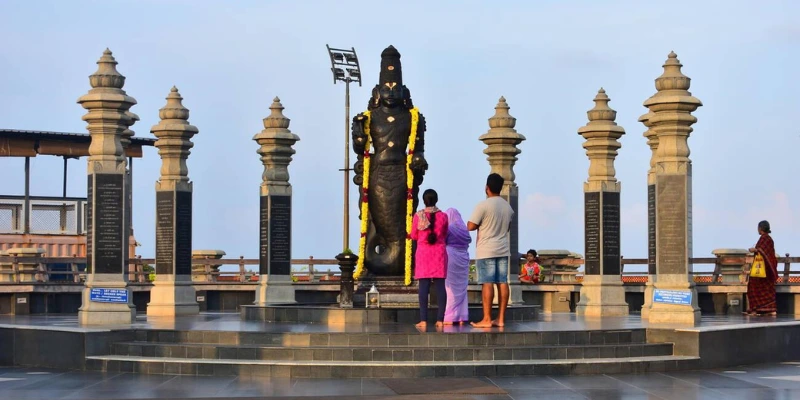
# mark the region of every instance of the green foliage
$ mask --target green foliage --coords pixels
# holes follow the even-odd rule
[[[342,254],[347,255],[354,255],[354,254],[351,249],[348,248],[346,249],[342,252]]]

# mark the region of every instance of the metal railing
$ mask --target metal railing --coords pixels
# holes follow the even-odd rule
[[[21,283],[20,276],[27,273],[30,278],[31,271],[35,271],[37,282],[66,283],[82,283],[85,279],[85,269],[86,259],[82,257],[22,257],[0,256],[0,281],[7,283]],[[257,271],[249,272],[247,266],[259,266],[259,259],[246,259],[242,255],[238,258],[216,259],[192,259],[193,266],[209,266],[200,272],[193,270],[193,277],[208,278],[200,281],[227,284],[254,283],[258,281],[259,275]],[[750,256],[739,270],[731,269],[725,270],[716,257],[708,258],[690,258],[693,265],[714,265],[714,272],[693,272],[695,283],[720,285],[731,284],[741,284],[749,271]],[[317,270],[317,266],[335,266],[339,263],[334,259],[317,259],[310,257],[306,259],[295,259],[291,261],[293,280],[298,283],[313,283],[339,280],[338,268],[333,268],[328,271]],[[800,269],[792,270],[792,264],[800,264],[800,257],[791,257],[788,253],[783,257],[779,257],[778,262],[781,267],[777,283],[781,285],[800,285]],[[156,259],[145,259],[140,257],[129,260],[129,271],[125,274],[135,276],[134,282],[147,283],[152,272],[145,270],[145,266],[154,266]],[[629,259],[623,258],[621,276],[624,282],[629,284],[646,283],[647,272],[629,272],[624,270],[626,265],[647,265],[647,259]],[[565,265],[574,265],[576,260],[553,260],[544,262],[542,266]],[[559,272],[576,276],[572,284],[580,282],[583,273],[576,271]],[[737,275],[739,283],[722,281],[724,275]],[[221,266],[236,266],[236,271],[221,271],[216,268]],[[57,265],[68,265],[67,269],[57,269],[52,266]],[[11,275],[12,279],[3,279],[3,275]],[[634,277],[645,278],[637,280],[625,279]],[[545,280],[540,284],[554,284]],[[57,280],[52,277],[62,277]]]
[[[24,196],[14,196],[2,195],[0,199],[0,234],[25,234],[23,233],[58,235],[78,235],[85,234],[87,200],[83,198],[33,196],[28,198],[26,210],[26,201]]]

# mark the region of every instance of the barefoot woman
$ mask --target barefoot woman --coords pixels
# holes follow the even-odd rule
[[[761,221],[758,225],[758,230],[760,237],[755,247],[748,250],[759,255],[764,259],[766,274],[766,278],[749,277],[747,294],[748,306],[747,315],[776,315],[776,294],[775,285],[777,278],[777,260],[775,252],[773,239],[770,237],[771,229],[768,221]]]
[[[436,207],[438,200],[438,194],[433,189],[428,189],[423,194],[424,209],[416,213],[413,218],[411,233],[411,239],[417,242],[415,257],[415,277],[419,282],[420,321],[417,325],[418,329],[427,327],[428,311],[428,299],[431,283],[435,287],[437,298],[437,318],[436,326],[440,328],[443,324],[447,298],[445,286],[445,279],[447,275],[447,263],[446,240],[448,232],[448,217]]]

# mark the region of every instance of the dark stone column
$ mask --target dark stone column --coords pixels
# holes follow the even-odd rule
[[[82,119],[87,122],[91,140],[88,159],[87,208],[87,280],[82,295],[82,305],[79,310],[79,323],[84,324],[130,324],[135,316],[135,310],[125,276],[127,267],[128,223],[126,216],[127,203],[125,185],[126,162],[120,137],[130,124],[126,112],[137,102],[122,90],[126,78],[116,70],[117,63],[108,49],[98,61],[98,71],[90,77],[91,90],[77,101],[89,112]]]
[[[272,114],[263,120],[265,129],[252,138],[262,147],[258,150],[264,169],[260,190],[259,283],[255,298],[255,305],[263,305],[279,303],[295,303],[295,298],[291,278],[291,237],[292,189],[289,180],[288,166],[295,152],[292,147],[300,139],[288,129],[290,121],[282,112],[284,108],[276,96],[270,108]]]
[[[156,185],[156,277],[147,308],[148,316],[166,316],[191,315],[199,312],[191,277],[192,245],[192,195],[193,185],[188,176],[187,159],[193,146],[191,139],[198,132],[198,128],[188,123],[189,111],[183,105],[181,96],[177,88],[173,87],[166,99],[168,103],[159,111],[160,123],[152,127],[151,132],[159,139],[155,144],[162,158],[161,176]]]

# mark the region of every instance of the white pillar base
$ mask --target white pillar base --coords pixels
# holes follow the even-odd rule
[[[82,304],[79,309],[78,318],[79,324],[84,325],[126,325],[135,322],[136,311],[132,301],[132,294],[127,286],[127,282],[124,281],[121,274],[89,274],[85,286],[82,291]],[[90,299],[90,293],[92,288],[124,289],[128,291],[128,303],[114,303],[92,302]]]
[[[627,316],[629,313],[628,305],[625,300],[625,292],[619,275],[585,275],[580,292],[580,300],[576,306],[576,314],[580,316],[594,317],[607,316]]]
[[[259,278],[259,284],[256,290],[255,300],[254,304],[258,306],[265,306],[271,304],[295,304],[295,290],[290,276],[286,275],[262,275]]]
[[[694,325],[700,322],[700,311],[697,299],[697,293],[694,282],[688,281],[692,278],[686,274],[660,274],[654,284],[654,289],[682,291],[691,291],[691,305],[678,305],[653,302],[649,313],[648,318],[650,324],[671,324]]]
[[[147,313],[148,317],[158,316],[171,317],[186,315],[195,315],[199,313],[199,306],[196,300],[196,292],[191,282],[191,276],[157,275],[156,280],[150,294],[150,301],[147,306]]]

